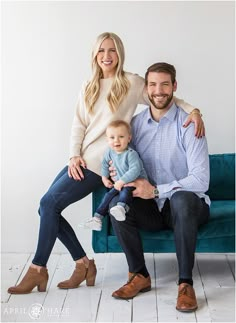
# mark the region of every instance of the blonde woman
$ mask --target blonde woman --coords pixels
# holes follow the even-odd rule
[[[10,294],[21,294],[30,293],[36,286],[39,292],[45,292],[48,280],[47,263],[57,238],[65,245],[75,262],[75,270],[69,279],[58,284],[59,289],[77,288],[84,280],[89,287],[94,285],[97,271],[94,260],[89,260],[74,231],[70,225],[61,214],[64,209],[71,204],[84,198],[102,184],[100,172],[103,155],[107,146],[105,133],[108,124],[113,120],[122,119],[129,123],[135,111],[137,104],[145,103],[144,86],[144,79],[137,75],[129,73],[123,71],[124,57],[124,49],[123,44],[119,37],[113,33],[102,33],[97,39],[92,54],[92,68],[93,74],[90,82],[85,82],[81,90],[72,126],[69,164],[59,173],[40,202],[39,212],[40,216],[40,225],[37,249],[31,265],[23,279],[18,285],[7,289]],[[199,111],[182,101],[175,98],[176,103],[190,114],[186,126],[191,122],[195,122],[196,136],[204,135],[204,126]]]

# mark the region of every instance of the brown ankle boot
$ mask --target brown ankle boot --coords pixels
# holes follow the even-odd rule
[[[46,290],[48,279],[48,273],[46,268],[42,267],[39,273],[37,269],[29,267],[28,271],[27,272],[20,283],[16,286],[8,288],[8,293],[13,294],[25,294],[29,293],[37,286],[38,291],[41,292],[45,292]]]
[[[94,286],[97,270],[95,265],[94,260],[89,260],[89,265],[86,269],[85,264],[81,263],[77,263],[74,271],[72,275],[69,279],[59,283],[57,286],[58,287],[62,289],[68,289],[77,288],[86,278],[86,285],[89,286]]]
[[[89,267],[87,268],[86,281],[86,285],[89,286],[93,286],[95,285],[95,281],[97,272],[96,266],[94,262],[94,260],[89,260]]]

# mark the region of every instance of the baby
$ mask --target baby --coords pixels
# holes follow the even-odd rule
[[[104,155],[102,163],[102,181],[107,188],[112,188],[105,195],[101,203],[97,209],[93,218],[85,222],[83,226],[100,232],[102,228],[102,220],[107,214],[109,210],[109,204],[114,197],[118,194],[118,201],[116,205],[110,209],[110,214],[118,221],[124,221],[126,218],[126,212],[128,212],[133,200],[132,191],[136,188],[132,187],[125,187],[124,185],[137,179],[138,178],[148,178],[142,162],[137,152],[132,149],[128,146],[131,140],[131,128],[129,124],[122,120],[116,120],[109,124],[106,130],[106,134],[109,146]],[[111,160],[117,174],[116,177],[116,181],[113,183],[110,178],[109,163]]]

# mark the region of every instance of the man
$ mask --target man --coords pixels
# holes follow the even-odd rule
[[[209,182],[209,158],[206,137],[197,139],[194,134],[194,124],[186,128],[183,127],[187,114],[176,105],[173,100],[173,94],[177,87],[175,66],[165,63],[156,63],[148,68],[145,77],[147,91],[151,105],[133,118],[132,123],[133,136],[132,143],[135,150],[139,153],[150,180],[140,179],[126,185],[137,187],[134,192],[134,202],[125,221],[121,222],[111,217],[112,224],[120,244],[126,256],[129,269],[129,279],[127,283],[111,295],[116,298],[129,299],[134,297],[140,292],[145,292],[151,290],[151,281],[145,262],[139,229],[154,231],[170,228],[174,231],[175,242],[179,273],[179,284],[176,310],[188,312],[197,310],[197,303],[193,285],[192,274],[198,227],[208,221],[210,200],[208,196],[203,193],[208,190]],[[111,206],[116,202],[114,198]]]

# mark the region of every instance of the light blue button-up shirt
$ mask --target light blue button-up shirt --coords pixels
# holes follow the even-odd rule
[[[174,103],[164,116],[157,122],[152,118],[149,107],[137,115],[133,117],[131,124],[132,128],[132,146],[139,154],[142,160],[148,176],[149,180],[153,185],[157,185],[159,192],[159,198],[156,199],[159,209],[161,210],[166,199],[169,198],[178,190],[190,191],[196,193],[200,198],[204,198],[207,204],[210,205],[210,198],[204,193],[208,190],[209,184],[209,159],[207,142],[206,137],[197,138],[194,133],[194,124],[192,123],[186,128],[183,127],[184,122],[188,115],[185,111],[178,107]]]

